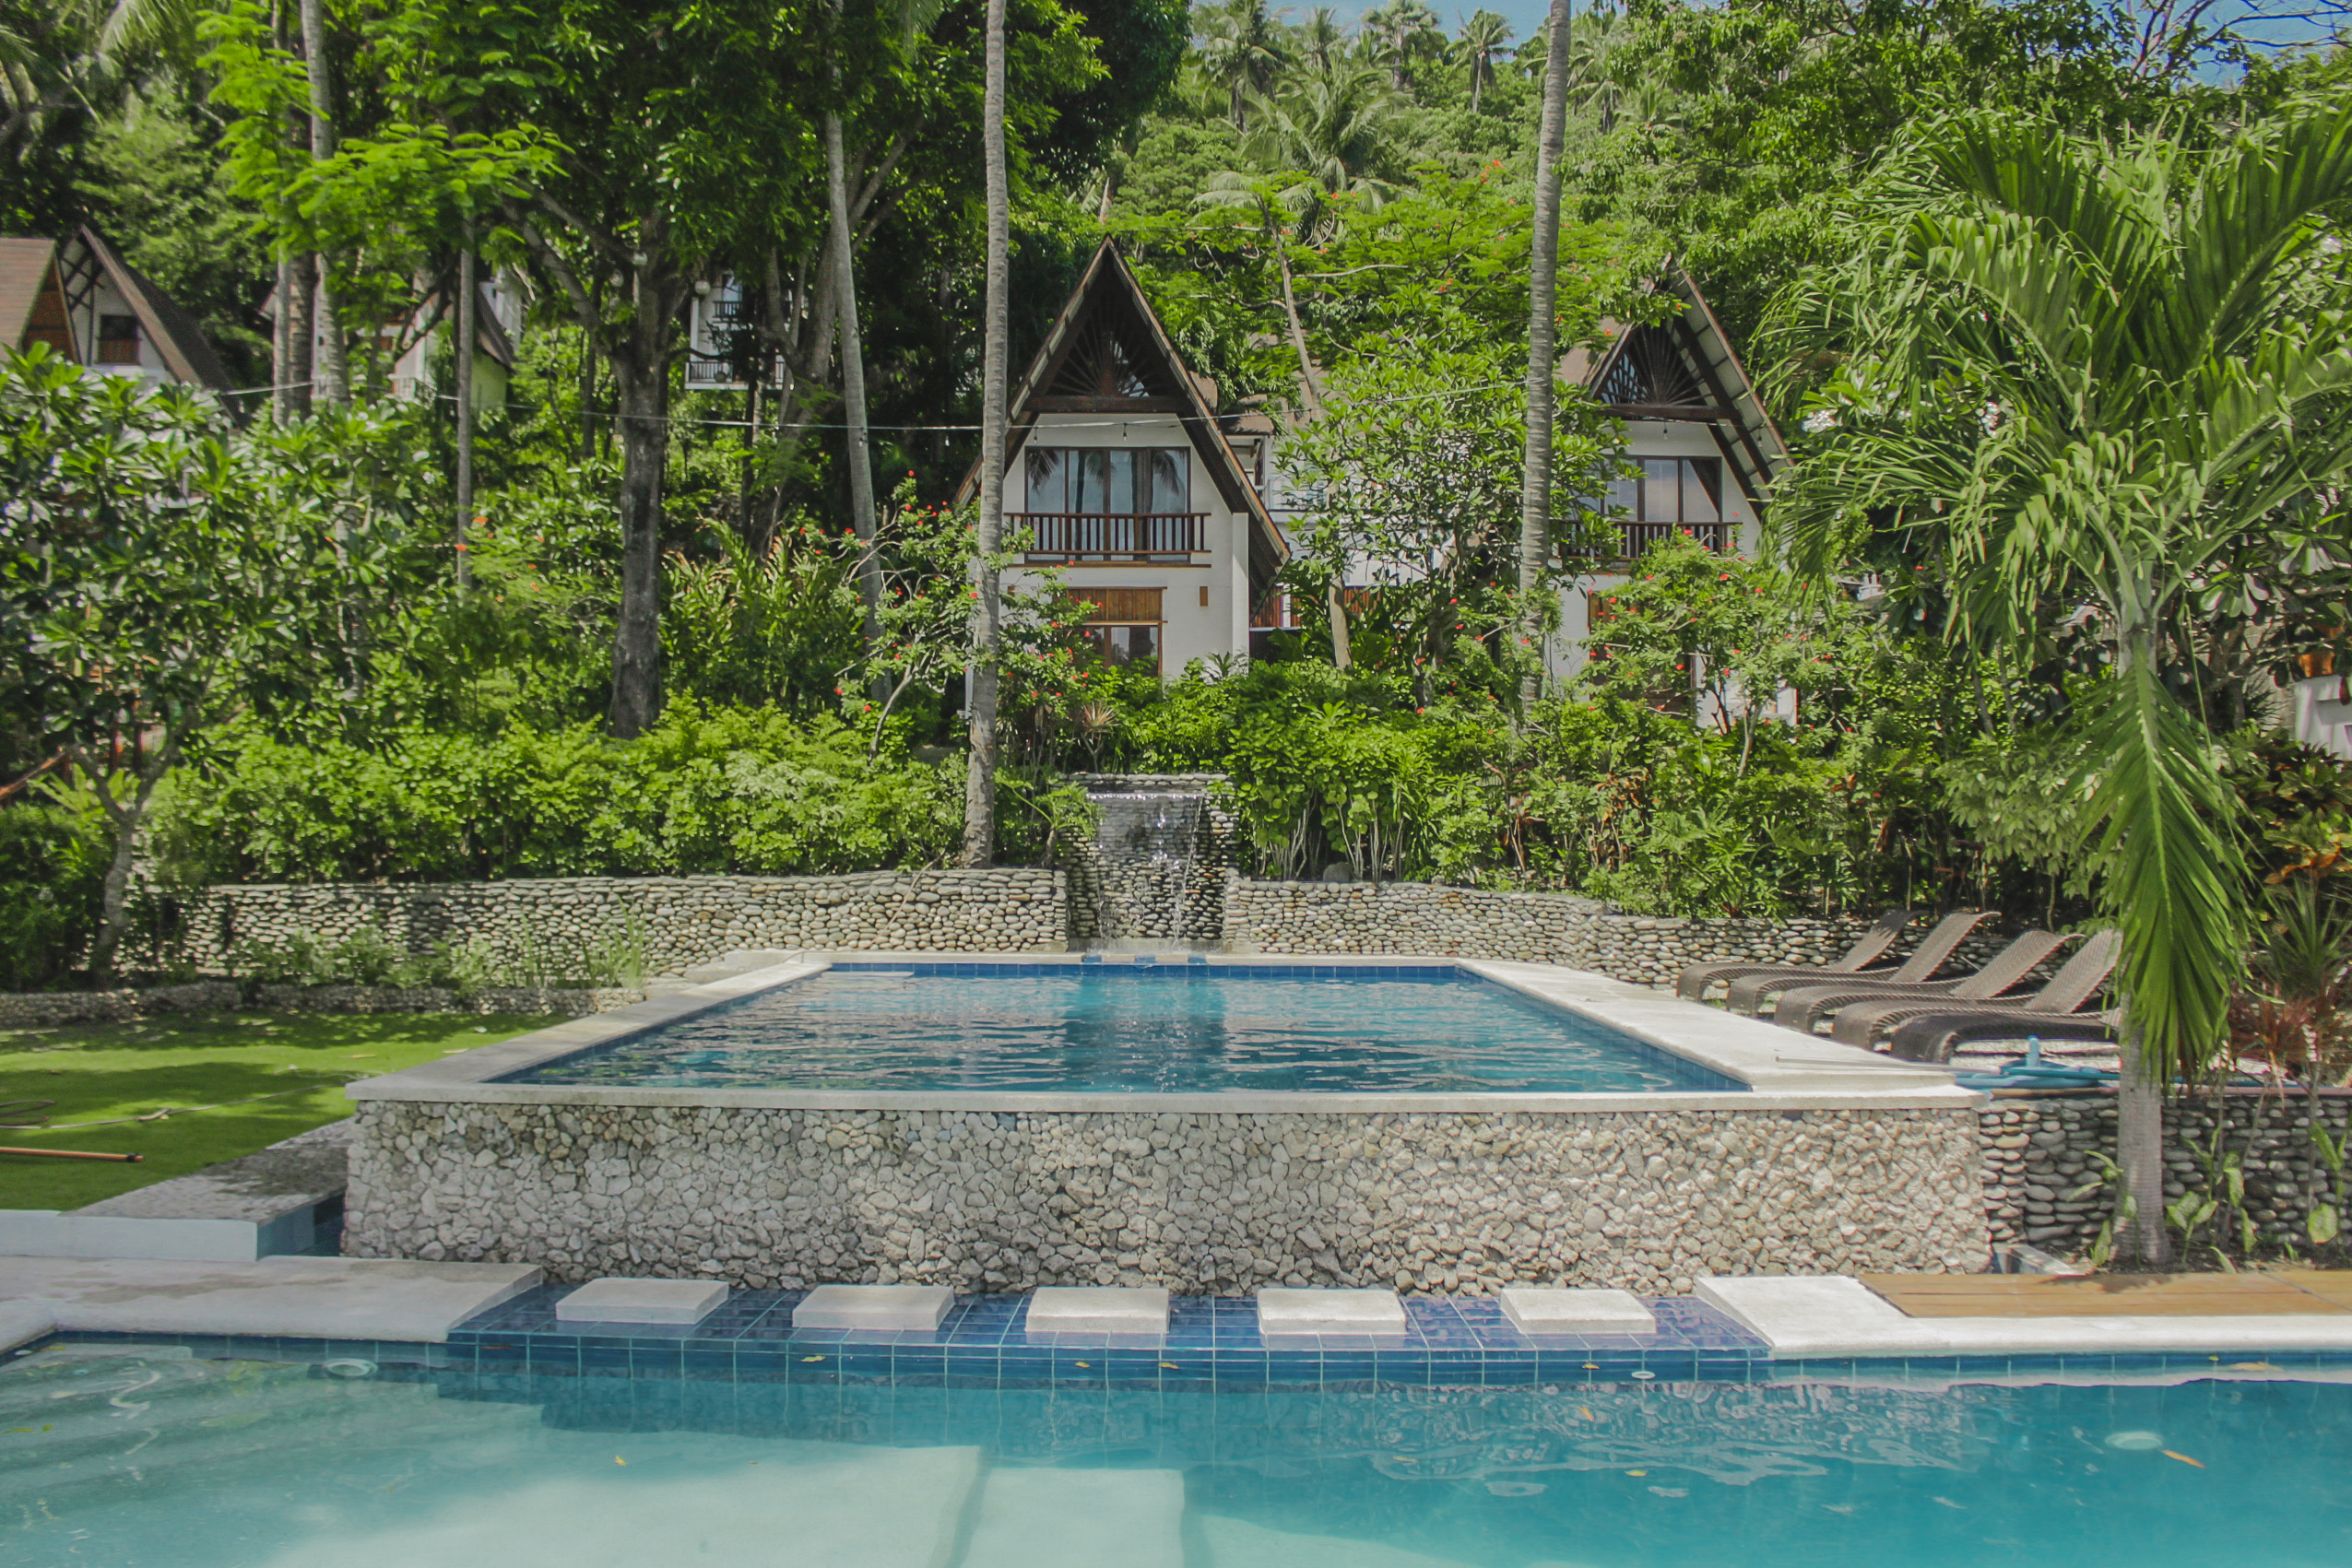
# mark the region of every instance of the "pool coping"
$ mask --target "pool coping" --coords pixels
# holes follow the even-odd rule
[[[1743,1091],[1582,1093],[1363,1094],[1274,1091],[1190,1093],[669,1088],[526,1083],[501,1080],[822,973],[835,962],[1074,966],[1088,955],[892,952],[809,950],[792,959],[346,1086],[352,1101],[843,1111],[1238,1114],[1590,1114],[1684,1111],[1960,1110],[1981,1106],[1988,1096],[1953,1085],[1947,1072],[1791,1032],[1597,973],[1558,966],[1431,955],[1183,955],[1184,967],[1374,969],[1441,966],[1460,969],[1519,994],[1590,1018],[1665,1053],[1750,1086]],[[1125,968],[1146,955],[1115,955]]]

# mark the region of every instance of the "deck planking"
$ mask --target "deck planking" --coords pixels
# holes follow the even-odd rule
[[[2086,1276],[1865,1274],[1861,1282],[1911,1317],[2219,1316],[2352,1314],[2352,1271],[2298,1271],[2292,1274],[2098,1275]]]

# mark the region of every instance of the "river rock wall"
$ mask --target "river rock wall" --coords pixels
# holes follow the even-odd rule
[[[1681,1293],[1701,1274],[1977,1269],[1989,1253],[1972,1110],[1684,1111],[1504,1114],[894,1112],[369,1101],[360,1106],[344,1247],[353,1256],[533,1262],[564,1281],[613,1274],[723,1278],[748,1286],[789,1288],[822,1282],[939,1282],[975,1291],[1063,1284],[1158,1284],[1184,1293],[1238,1295],[1262,1285],[1383,1286],[1419,1291],[1488,1291],[1514,1282],[1565,1282]]]

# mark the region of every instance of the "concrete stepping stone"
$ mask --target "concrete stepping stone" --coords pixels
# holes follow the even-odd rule
[[[1525,1334],[1653,1334],[1656,1330],[1655,1314],[1630,1292],[1613,1289],[1574,1288],[1547,1288],[1511,1286],[1498,1292],[1504,1316]]]
[[[1027,1333],[1129,1334],[1164,1336],[1169,1320],[1170,1293],[1165,1288],[1040,1287],[1031,1294],[1025,1322]]]
[[[1301,1534],[1276,1530],[1235,1519],[1205,1515],[1199,1516],[1200,1532],[1217,1568],[1469,1568],[1469,1564],[1358,1539]]]
[[[1370,1289],[1277,1288],[1262,1288],[1256,1294],[1260,1336],[1271,1334],[1353,1335],[1403,1334],[1407,1326],[1405,1314],[1397,1294],[1391,1291]]]
[[[251,1263],[0,1257],[0,1300],[38,1301],[65,1332],[209,1335],[443,1342],[450,1329],[540,1282],[538,1266],[278,1256]]]
[[[1041,1467],[991,1469],[982,1483],[973,1537],[959,1568],[1183,1568],[1184,1477],[1180,1471],[1056,1468]]]
[[[946,1286],[831,1284],[816,1287],[793,1311],[793,1327],[878,1330],[936,1330],[953,1306],[953,1291]]]
[[[555,1315],[560,1322],[576,1322],[661,1325],[688,1325],[698,1323],[727,1300],[728,1291],[725,1283],[710,1280],[637,1278],[604,1278],[584,1285],[558,1301]]]

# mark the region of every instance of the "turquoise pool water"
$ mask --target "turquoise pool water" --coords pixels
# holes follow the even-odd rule
[[[518,1082],[660,1087],[1046,1092],[1632,1092],[1742,1090],[1746,1086],[1594,1020],[1531,1000],[1452,966],[1306,969],[1283,966],[943,963],[903,966],[845,964],[806,981],[516,1076]]]
[[[2196,1382],[2177,1386],[1885,1387],[1864,1383],[1601,1385],[1509,1390],[1418,1387],[1137,1394],[516,1375],[270,1363],[87,1345],[39,1352],[0,1368],[0,1560],[18,1568],[674,1568],[699,1563],[834,1568],[1575,1568],[2063,1565],[2067,1568],[2339,1565],[2352,1541],[2352,1388],[2317,1382]]]

